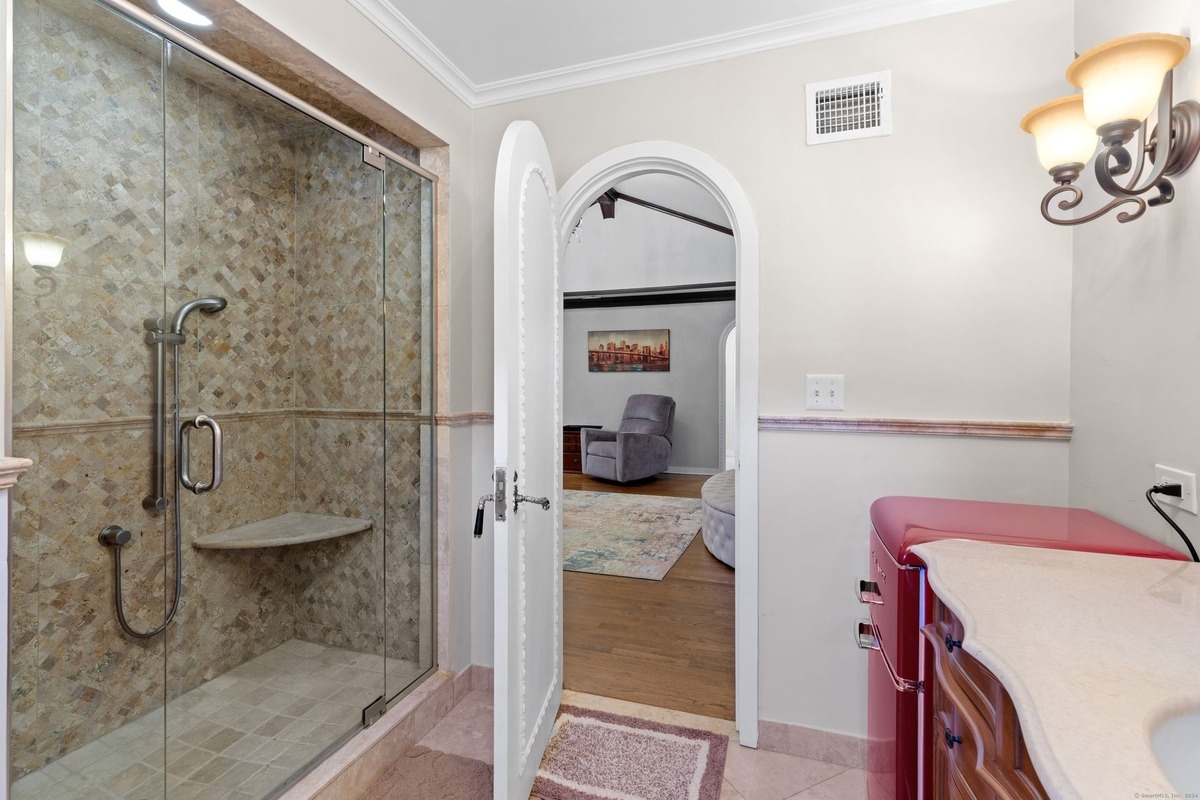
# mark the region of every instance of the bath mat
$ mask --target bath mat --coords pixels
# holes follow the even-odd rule
[[[565,490],[563,505],[564,547],[564,570],[656,580],[662,580],[699,532],[702,519],[701,501],[697,499]]]
[[[412,800],[417,797],[423,800],[476,800],[491,797],[493,784],[492,766],[483,762],[434,750],[419,745],[412,748],[360,796],[360,800]]]
[[[570,706],[562,706],[550,743],[542,760],[533,788],[533,794],[545,800],[719,800],[728,740],[721,734]]]

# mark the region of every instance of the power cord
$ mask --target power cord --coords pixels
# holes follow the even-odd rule
[[[1182,538],[1194,562],[1200,562],[1200,557],[1187,536],[1183,531],[1163,510],[1154,499],[1153,494],[1160,494],[1172,497],[1182,497],[1182,486],[1177,483],[1168,483],[1153,485],[1146,493],[1146,498],[1150,504],[1177,533]]]

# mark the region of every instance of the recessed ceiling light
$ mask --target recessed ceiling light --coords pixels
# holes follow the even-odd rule
[[[212,20],[198,12],[179,0],[158,0],[158,4],[162,11],[184,24],[206,27],[212,25]]]

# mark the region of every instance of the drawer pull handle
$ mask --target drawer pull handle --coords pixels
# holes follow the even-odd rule
[[[950,634],[946,634],[944,640],[947,652],[952,653],[955,647],[959,647],[961,649],[962,645],[962,641],[953,639]]]
[[[954,745],[962,743],[962,738],[953,734],[949,728],[946,728],[944,732],[944,737],[946,745],[949,749],[953,749]]]
[[[855,630],[855,642],[859,649],[870,650],[881,650],[875,626],[867,620],[861,620],[856,623]]]
[[[861,579],[857,581],[857,592],[860,603],[865,604],[882,605],[883,601],[877,582]]]

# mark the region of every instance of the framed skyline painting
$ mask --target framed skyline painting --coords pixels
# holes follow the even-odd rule
[[[661,372],[670,370],[670,329],[642,329],[644,330],[588,331],[588,372]]]

